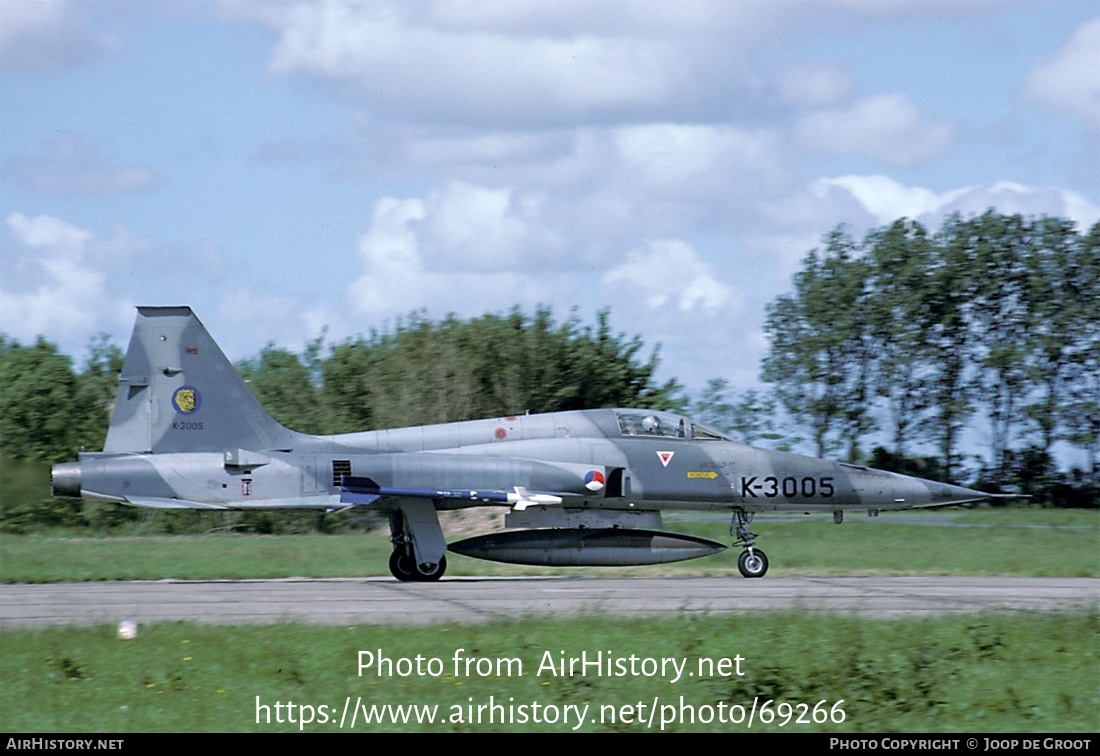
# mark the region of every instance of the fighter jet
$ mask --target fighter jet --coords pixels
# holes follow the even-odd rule
[[[601,409],[516,416],[327,436],[305,435],[282,426],[265,411],[189,307],[139,307],[103,452],[81,453],[78,461],[53,465],[52,494],[157,509],[375,510],[388,516],[393,549],[388,568],[401,581],[436,581],[446,572],[446,551],[502,562],[544,565],[634,565],[675,561],[718,553],[727,547],[716,541],[662,530],[662,511],[679,510],[729,514],[740,573],[747,578],[763,578],[770,563],[748,527],[760,512],[831,512],[838,524],[847,510],[877,511],[958,504],[992,497],[979,491],[854,465],[750,447],[681,415],[644,409]],[[447,544],[437,512],[478,506],[506,507],[505,531]]]

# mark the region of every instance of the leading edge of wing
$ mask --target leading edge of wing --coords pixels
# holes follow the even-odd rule
[[[127,497],[125,503],[135,506],[156,509],[189,509],[212,510],[228,510],[226,506],[181,499],[153,497]]]

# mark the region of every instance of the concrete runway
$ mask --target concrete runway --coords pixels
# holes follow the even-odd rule
[[[1100,579],[1081,578],[929,577],[769,577],[757,580],[734,578],[634,578],[554,577],[494,578],[454,577],[435,583],[401,583],[387,578],[184,581],[178,580],[0,585],[0,628],[109,624],[130,618],[140,623],[185,620],[216,624],[259,624],[290,621],[332,625],[457,623],[480,623],[546,615],[565,616],[596,612],[622,616],[747,613],[775,610],[824,611],[886,617],[1021,610],[1050,611],[1100,607]]]

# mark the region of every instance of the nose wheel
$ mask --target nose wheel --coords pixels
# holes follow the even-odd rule
[[[767,557],[763,551],[755,548],[745,549],[740,556],[738,560],[738,568],[744,578],[756,578],[763,577],[767,571],[769,563]]]
[[[769,564],[766,554],[761,550],[755,547],[756,534],[750,532],[749,527],[754,515],[740,510],[736,510],[731,525],[731,535],[735,538],[734,545],[746,547],[738,559],[738,567],[741,574],[746,578],[760,578],[766,574]]]

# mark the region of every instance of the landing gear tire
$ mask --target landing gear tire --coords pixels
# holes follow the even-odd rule
[[[739,571],[746,578],[758,578],[763,577],[766,573],[769,565],[767,557],[763,551],[756,548],[744,551],[740,556],[738,562]]]
[[[444,575],[446,568],[446,557],[441,555],[439,563],[431,563],[415,565],[414,570],[416,576],[412,579],[423,582],[432,582],[437,581]]]
[[[400,581],[407,582],[429,582],[438,581],[446,571],[446,557],[441,555],[439,563],[416,564],[415,558],[395,549],[389,560],[389,568],[393,576]]]
[[[418,579],[416,572],[413,558],[405,554],[403,551],[395,550],[391,555],[389,562],[389,568],[393,576],[400,581],[413,581]]]

